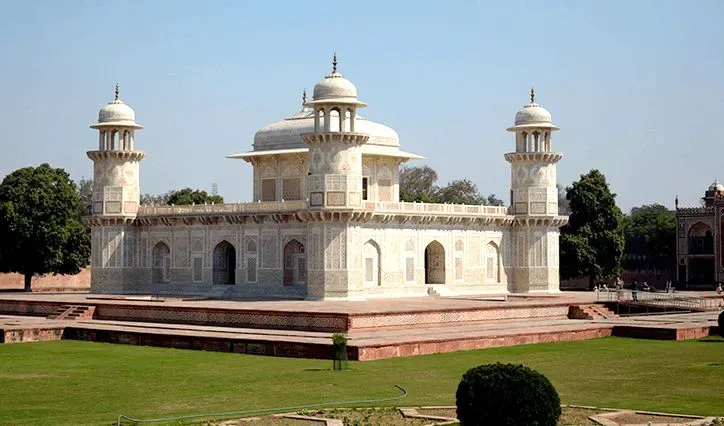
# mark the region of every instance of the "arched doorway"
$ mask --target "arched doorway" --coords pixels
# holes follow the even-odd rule
[[[283,285],[288,286],[306,284],[306,257],[304,247],[300,242],[295,239],[293,239],[286,244],[284,248],[284,268]]]
[[[233,245],[224,240],[215,246],[213,254],[213,284],[235,284],[236,251]]]
[[[364,270],[364,282],[367,287],[376,287],[381,285],[381,258],[379,245],[373,240],[370,240],[365,243],[363,248]]]
[[[152,248],[152,283],[164,283],[169,281],[170,271],[170,248],[163,242],[159,242]]]
[[[425,284],[445,284],[445,254],[443,245],[437,241],[432,241],[426,248],[424,253],[425,275]]]

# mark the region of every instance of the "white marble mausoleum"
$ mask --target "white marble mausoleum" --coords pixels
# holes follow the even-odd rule
[[[557,212],[556,164],[563,154],[552,151],[551,134],[560,129],[552,123],[551,114],[532,99],[517,113],[511,128],[513,151],[503,156],[511,165],[511,205],[507,207],[399,202],[399,168],[408,161],[424,158],[402,150],[395,130],[361,116],[359,111],[367,105],[358,98],[357,88],[338,71],[335,57],[333,71],[315,86],[311,101],[304,96],[302,109],[285,119],[261,128],[254,137],[253,151],[229,156],[252,165],[254,201],[246,203],[174,206],[139,206],[139,172],[144,153],[137,150],[135,133],[143,127],[135,122],[135,112],[117,97],[101,109],[93,128],[99,131],[98,149],[86,153],[94,164],[93,213],[85,219],[92,229],[91,290],[96,293],[194,295],[239,298],[272,296],[306,298],[311,300],[491,293],[557,292],[559,287],[559,229],[568,219]]]

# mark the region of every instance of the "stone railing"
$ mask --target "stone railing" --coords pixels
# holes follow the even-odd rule
[[[138,216],[204,215],[209,214],[260,213],[271,212],[285,212],[301,210],[308,207],[306,200],[297,200],[293,201],[279,201],[226,204],[174,205],[164,205],[156,206],[146,205],[139,207]],[[504,216],[508,214],[508,207],[476,205],[424,203],[400,202],[367,202],[363,204],[363,210],[385,213],[410,214],[441,214],[495,216]]]
[[[508,214],[508,207],[502,206],[469,205],[455,204],[421,203],[403,202],[368,202],[363,203],[366,210],[372,210],[378,212],[421,214],[450,214],[473,215],[488,215],[503,216]]]
[[[289,211],[293,211],[303,209],[307,207],[307,200],[296,200],[294,201],[248,202],[250,203],[223,204],[183,205],[140,206],[138,213],[139,216],[186,215],[222,214],[243,213],[255,213]]]
[[[714,207],[686,207],[684,208],[677,208],[676,213],[679,214],[713,214],[714,212]]]

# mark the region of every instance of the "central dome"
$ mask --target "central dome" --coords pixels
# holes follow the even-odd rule
[[[335,54],[332,61],[333,66],[332,73],[315,85],[313,92],[313,100],[308,105],[337,103],[344,104],[353,104],[359,107],[367,106],[358,99],[357,90],[356,86],[342,75],[337,69],[337,59]]]
[[[345,98],[349,98],[351,100],[357,100],[357,89],[353,83],[336,71],[334,71],[331,75],[327,76],[314,87],[313,96],[313,101]]]
[[[254,136],[253,151],[304,148],[308,146],[302,142],[301,134],[314,133],[314,113],[312,108],[304,107],[300,111],[285,119],[267,125],[259,129]],[[367,134],[371,137],[365,145],[378,145],[392,147],[400,147],[399,136],[395,130],[383,124],[376,123],[357,114],[355,125],[355,132]]]

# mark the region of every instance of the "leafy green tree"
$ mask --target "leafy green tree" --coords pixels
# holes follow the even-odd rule
[[[627,268],[634,269],[649,269],[672,270],[675,263],[676,244],[676,213],[660,204],[652,204],[633,208],[630,213],[624,219],[624,227],[626,240],[625,253],[630,254],[637,254],[635,264],[626,264]],[[643,256],[643,260],[639,259]]]
[[[571,215],[570,203],[566,197],[567,193],[565,188],[560,184],[556,185],[558,192],[558,209],[559,215]]]
[[[400,170],[400,200],[406,202],[444,203],[478,205],[491,205],[502,206],[504,202],[491,193],[487,198],[481,195],[476,185],[469,179],[455,180],[444,186],[435,185],[438,179],[437,172],[428,166],[405,167]]]
[[[145,193],[140,196],[140,205],[164,205],[168,204],[168,201],[174,191],[169,191],[163,194],[152,195],[154,194]]]
[[[419,167],[403,167],[400,171],[399,179],[400,187],[400,200],[406,202],[417,202],[436,203],[440,202],[437,194],[439,190],[435,184],[438,180],[438,176],[436,171],[428,166],[421,166]]]
[[[470,179],[464,179],[460,180],[454,180],[438,190],[438,196],[440,202],[454,204],[480,205],[486,203],[486,198],[480,194],[476,185]]]
[[[78,193],[81,198],[82,202],[81,209],[81,216],[88,215],[92,214],[92,202],[93,184],[93,180],[89,179],[81,178],[77,184],[77,189]]]
[[[219,195],[209,195],[206,191],[198,190],[193,190],[190,188],[186,188],[171,192],[167,201],[166,204],[171,205],[180,205],[203,204],[223,204],[224,202],[223,197]]]
[[[589,277],[589,286],[592,290],[595,281],[610,278],[620,274],[625,242],[623,220],[623,216],[615,201],[615,194],[611,192],[604,175],[595,169],[582,176],[568,188],[566,198],[570,203],[571,211],[568,224],[561,229],[560,249],[561,253],[561,279]]]
[[[32,276],[51,273],[56,274],[76,274],[89,263],[90,251],[90,233],[81,221],[79,215],[83,208],[83,202],[74,183],[63,169],[53,168],[46,163],[35,168],[31,167],[19,169],[6,176],[0,185],[0,272],[14,272],[24,274],[24,291],[31,291]]]
[[[490,194],[489,194],[484,204],[492,206],[503,206],[505,205],[504,201],[498,198],[497,198],[496,194],[492,193]]]

